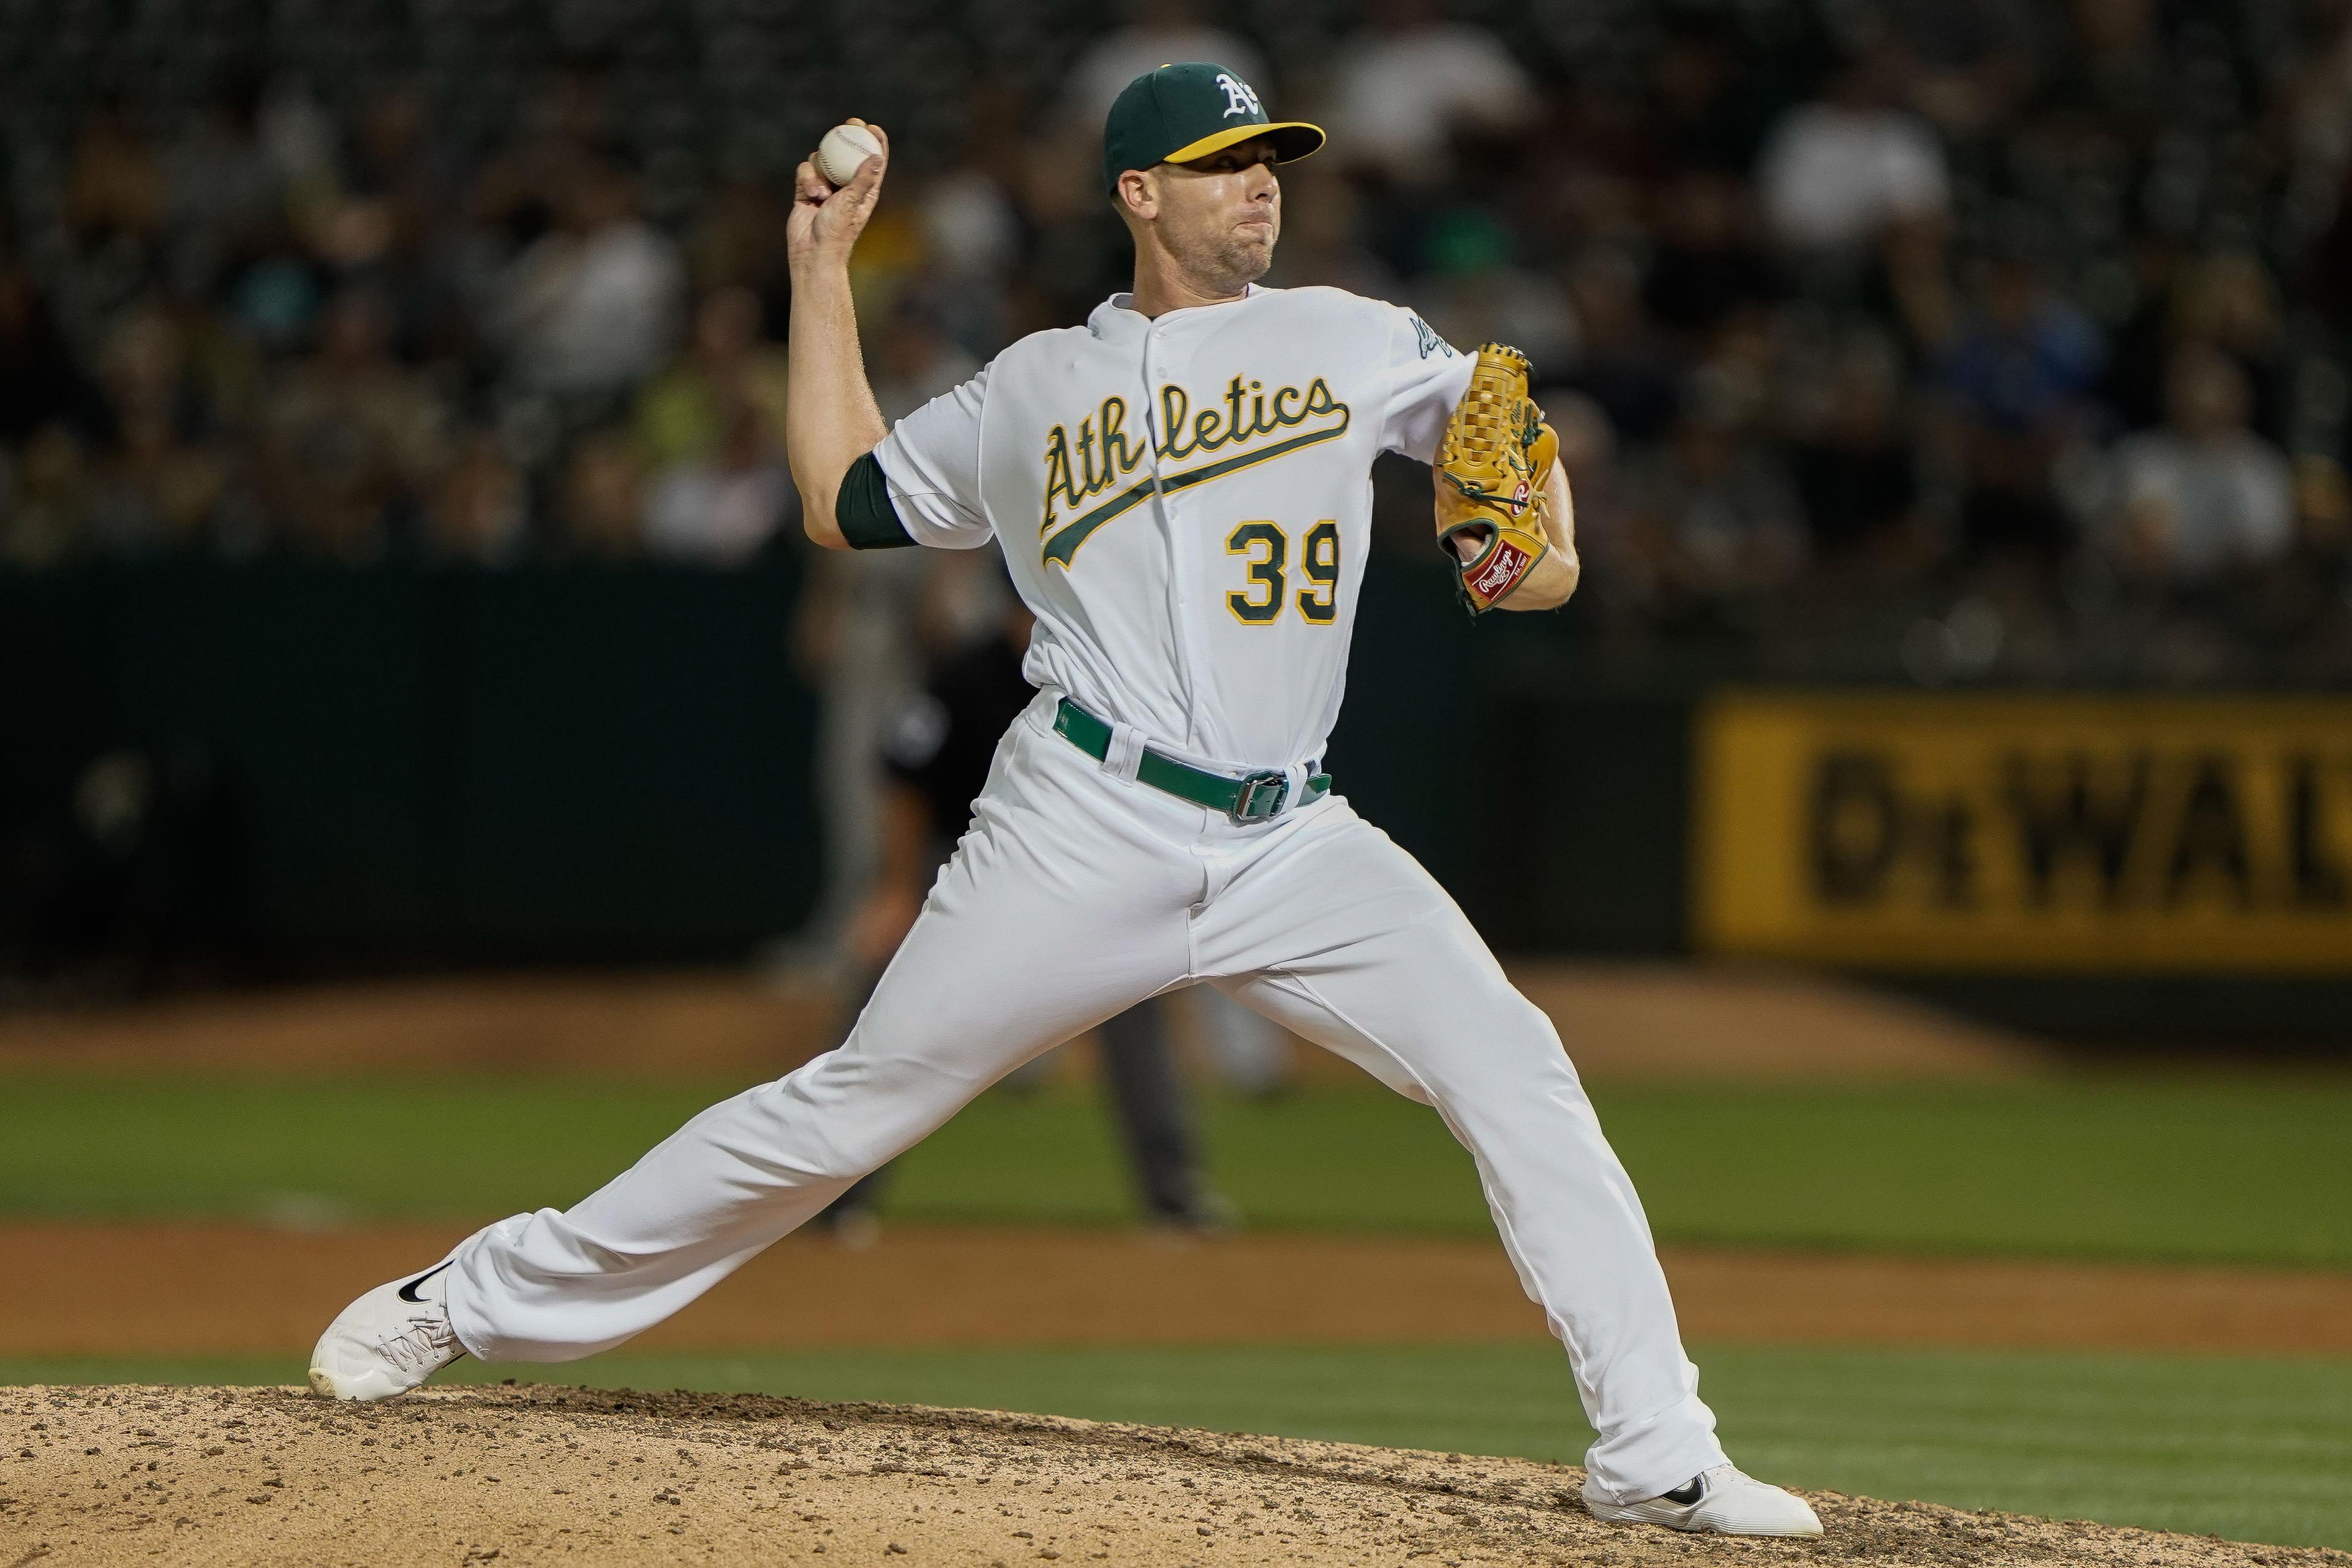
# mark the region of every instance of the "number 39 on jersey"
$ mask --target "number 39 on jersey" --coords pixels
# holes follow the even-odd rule
[[[1278,523],[1264,520],[1244,521],[1235,527],[1226,540],[1227,553],[1245,558],[1247,584],[1226,595],[1226,605],[1237,620],[1251,626],[1273,625],[1290,608],[1310,625],[1328,626],[1336,619],[1338,586],[1340,575],[1339,532],[1336,520],[1325,519],[1317,522],[1304,534],[1296,571],[1304,584],[1293,595],[1290,589],[1291,550],[1289,534]]]

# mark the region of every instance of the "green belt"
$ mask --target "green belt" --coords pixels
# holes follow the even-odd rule
[[[1236,824],[1265,820],[1279,815],[1287,804],[1288,780],[1285,772],[1260,771],[1237,779],[1197,768],[1145,747],[1136,775],[1139,781],[1192,803],[1223,812]],[[1092,758],[1105,759],[1112,738],[1112,727],[1066,698],[1060,701],[1053,728]],[[1317,773],[1307,779],[1298,805],[1306,805],[1330,793],[1329,775]]]

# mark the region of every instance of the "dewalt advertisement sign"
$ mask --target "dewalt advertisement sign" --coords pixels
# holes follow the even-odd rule
[[[1733,695],[1701,707],[1695,739],[1694,935],[1702,951],[1919,970],[2352,974],[2352,700],[2146,699],[2134,697]]]

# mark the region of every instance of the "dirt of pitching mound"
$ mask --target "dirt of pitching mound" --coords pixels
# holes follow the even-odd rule
[[[1580,1470],[1538,1463],[990,1413],[722,1395],[608,1393],[541,1387],[429,1391],[387,1405],[339,1408],[286,1390],[32,1387],[0,1391],[0,1568],[115,1563],[449,1565],[504,1563],[752,1564],[795,1562],[1013,1564],[1599,1564],[1612,1568],[1797,1560],[1857,1564],[2144,1563],[2166,1568],[2343,1568],[2345,1555],[1816,1493],[1828,1534],[1819,1542],[1727,1542],[1595,1522],[1577,1502]]]

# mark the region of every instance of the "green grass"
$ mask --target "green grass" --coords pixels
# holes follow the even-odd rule
[[[1594,1093],[1662,1237],[1731,1244],[2352,1266],[2352,1079],[2211,1076],[1987,1086],[1703,1088],[1604,1086]],[[0,1079],[0,1214],[478,1217],[576,1200],[731,1085],[435,1079],[386,1083],[37,1076]],[[1429,1111],[1375,1089],[1333,1086],[1266,1105],[1213,1099],[1203,1108],[1213,1177],[1255,1225],[1291,1228],[1486,1233],[1487,1220],[1466,1160]],[[1113,1137],[1093,1093],[1072,1088],[1032,1096],[986,1095],[900,1163],[888,1209],[902,1220],[1099,1225],[1129,1217],[1130,1200]]]
[[[1802,1487],[2210,1533],[2273,1543],[2352,1545],[2352,1363],[2074,1354],[1700,1348],[1704,1385],[1734,1457],[1753,1472]],[[1588,1441],[1561,1359],[1543,1347],[1267,1349],[833,1352],[751,1356],[607,1356],[562,1368],[468,1369],[476,1381],[508,1373],[608,1386],[732,1390],[1024,1410],[1573,1461]],[[150,1381],[294,1383],[302,1373],[295,1361],[0,1361],[0,1383]]]
[[[1668,1239],[1753,1245],[2352,1263],[2352,1208],[2325,1195],[2352,1190],[2352,1087],[2338,1081],[2324,1089],[2255,1080],[1883,1089],[1602,1087],[1594,1090],[1606,1129],[1633,1174],[1658,1234]],[[1426,1110],[1375,1090],[1336,1091],[1290,1104],[1213,1106],[1208,1122],[1215,1176],[1258,1223],[1308,1228],[1407,1228],[1485,1233],[1488,1225],[1465,1159]],[[1016,1185],[1036,1166],[994,1156],[992,1124],[967,1118],[907,1162],[901,1198],[910,1210],[939,1215],[1033,1212],[1057,1194]],[[1054,1135],[1048,1119],[1077,1120],[1083,1106],[1007,1107],[995,1117],[1036,1119],[1020,1132],[1029,1146]],[[1087,1194],[1115,1191],[1107,1156]]]

